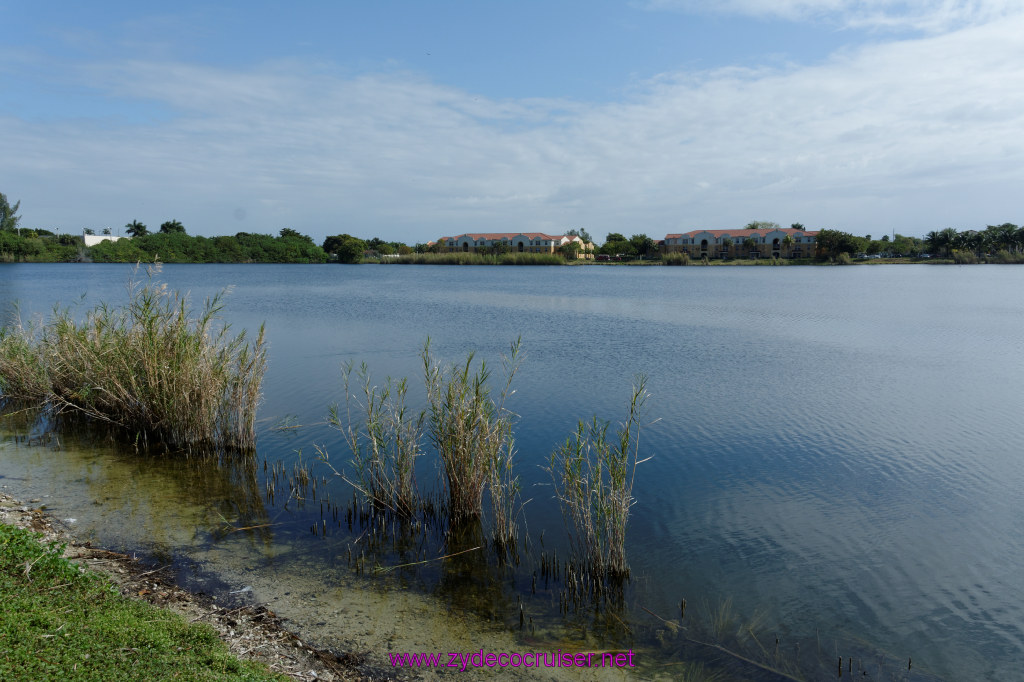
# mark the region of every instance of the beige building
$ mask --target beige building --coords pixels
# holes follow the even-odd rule
[[[436,242],[441,252],[483,252],[492,253],[496,250],[524,253],[558,253],[560,248],[564,245],[573,243],[578,244],[578,259],[594,259],[594,245],[583,241],[580,237],[569,235],[551,235],[535,232],[533,233],[467,233],[452,237],[443,237]]]
[[[686,233],[666,235],[662,249],[664,253],[685,252],[692,258],[757,258],[766,257],[789,258],[806,258],[815,256],[817,231],[789,228],[773,228],[769,229],[702,230],[694,230]]]

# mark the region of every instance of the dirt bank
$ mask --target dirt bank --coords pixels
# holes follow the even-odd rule
[[[216,596],[187,591],[174,584],[173,577],[165,567],[153,569],[144,565],[134,557],[94,547],[88,542],[78,542],[66,525],[37,508],[38,500],[22,502],[0,492],[0,523],[28,529],[42,534],[47,542],[56,541],[66,544],[65,557],[109,577],[124,595],[175,611],[192,622],[204,622],[213,627],[236,657],[262,662],[275,671],[304,682],[311,680],[358,681],[410,679],[372,664],[367,655],[359,652],[337,652],[315,648],[300,640],[274,612],[261,604],[220,604]]]

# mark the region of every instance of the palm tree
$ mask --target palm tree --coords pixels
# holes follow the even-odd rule
[[[730,237],[725,237],[722,242],[723,249],[727,253],[730,251],[733,245],[733,241]]]
[[[132,237],[140,237],[148,234],[148,229],[146,225],[137,220],[134,220],[130,223],[125,225],[127,234]]]
[[[956,244],[958,239],[958,232],[953,228],[949,227],[944,229],[939,233],[941,240],[941,245],[945,247],[947,257],[951,257],[951,251]]]
[[[181,222],[177,220],[170,220],[161,224],[160,229],[160,233],[185,233],[185,229]]]
[[[786,234],[782,240],[782,245],[786,248],[787,257],[791,256],[791,248],[794,242],[792,235]]]
[[[744,246],[747,248],[748,254],[754,250],[757,244],[756,240],[752,237],[747,237],[744,241]]]

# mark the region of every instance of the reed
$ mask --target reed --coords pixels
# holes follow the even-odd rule
[[[482,511],[484,489],[490,483],[496,526],[495,534],[505,541],[514,538],[513,509],[518,492],[518,478],[511,472],[514,449],[512,426],[513,414],[504,408],[505,401],[511,394],[511,383],[519,362],[519,340],[513,343],[511,354],[505,361],[506,381],[497,401],[491,397],[490,370],[484,361],[474,370],[474,354],[470,353],[463,365],[443,366],[431,356],[429,338],[421,354],[429,407],[428,427],[429,439],[439,455],[448,496],[449,515],[454,522],[479,517]]]
[[[594,417],[590,424],[580,421],[576,432],[551,454],[549,470],[553,478],[556,497],[559,501],[570,533],[574,551],[587,568],[596,588],[605,579],[619,580],[629,576],[625,545],[626,530],[630,509],[634,502],[632,492],[637,466],[644,461],[639,459],[641,417],[647,397],[646,376],[640,375],[634,381],[628,416],[617,432],[615,439],[610,441],[608,434],[609,424]]]
[[[361,364],[356,376],[361,386],[362,400],[361,404],[354,398],[351,383],[354,367],[351,361],[342,367],[346,400],[346,418],[343,423],[337,405],[331,407],[328,422],[343,433],[351,453],[357,481],[349,481],[376,507],[389,509],[404,517],[411,517],[419,505],[419,495],[415,479],[415,459],[420,456],[425,412],[413,413],[406,406],[407,382],[405,378],[397,382],[388,377],[383,387],[373,386],[366,363]],[[356,428],[352,413],[353,403],[362,411],[360,425]]]
[[[690,260],[688,252],[670,252],[662,255],[662,264],[670,266],[682,266],[689,265]]]
[[[88,311],[83,322],[75,321],[68,309],[55,309],[50,320],[36,329],[17,323],[0,331],[0,386],[6,396],[46,402],[58,411],[74,412],[114,426],[130,438],[171,448],[206,448],[251,449],[255,442],[255,414],[267,358],[263,327],[252,344],[244,331],[232,337],[226,324],[215,330],[215,321],[223,306],[224,291],[206,301],[198,313],[193,312],[187,297],[153,281],[158,268],[149,268],[144,285],[133,274],[128,283],[128,302],[118,309],[101,304]]]

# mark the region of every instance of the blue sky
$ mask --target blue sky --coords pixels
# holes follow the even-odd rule
[[[414,243],[469,231],[547,231],[584,228],[600,239],[610,231],[654,236],[700,228],[735,228],[757,219],[876,235],[1024,221],[1020,195],[1024,175],[1024,0],[694,0],[458,2],[181,2],[153,8],[139,2],[0,2],[4,39],[0,47],[0,192],[21,203],[22,225],[68,232],[179,219],[192,234],[274,233],[289,226],[317,239],[343,232]]]

